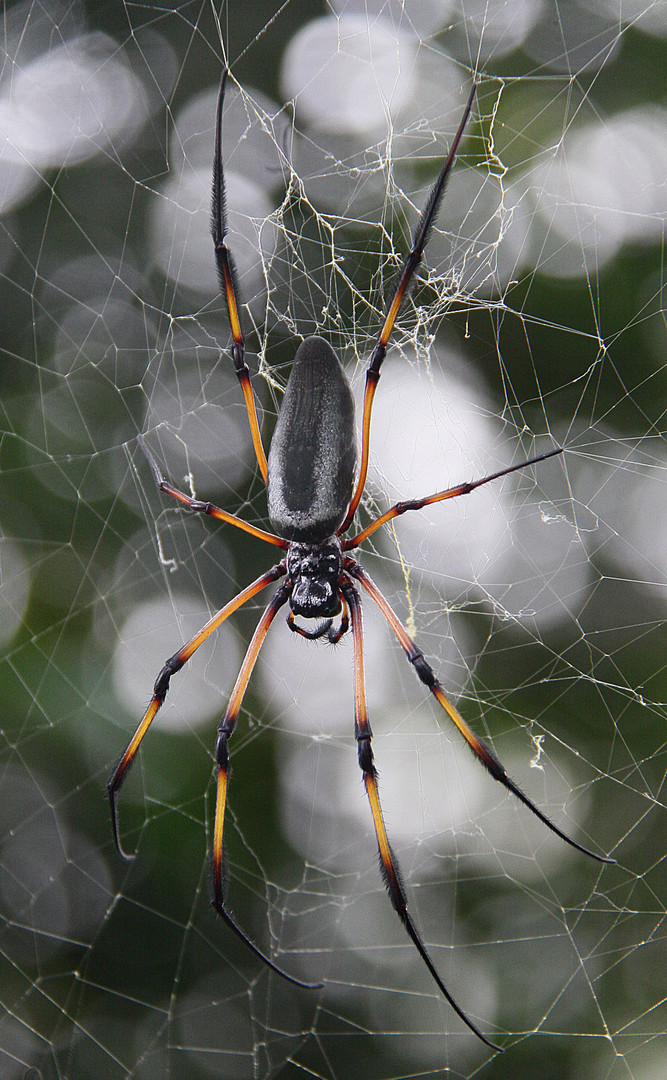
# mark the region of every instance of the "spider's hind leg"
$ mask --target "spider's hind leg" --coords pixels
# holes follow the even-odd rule
[[[407,909],[407,899],[397,862],[388,840],[379,798],[377,776],[371,743],[372,733],[366,706],[364,674],[363,632],[360,597],[353,583],[348,579],[344,579],[341,585],[341,591],[349,607],[354,644],[355,714],[355,732],[358,748],[358,757],[365,787],[371,809],[378,846],[382,873],[390,900],[401,921],[437,986],[454,1010],[467,1026],[487,1045],[496,1051],[502,1049],[487,1039],[456,1002],[445,986]]]
[[[156,680],[151,700],[133,736],[111,774],[107,786],[114,842],[119,855],[128,861],[132,858],[124,850],[120,839],[117,804],[118,795],[141,744],[156,715],[164,703],[172,676],[179,672],[196,651],[229,616],[268,585],[277,580],[286,572],[282,564],[277,564],[238,594],[213,616],[194,636],[166,661]]]
[[[320,988],[322,983],[311,984],[304,982],[287,973],[262,952],[237,924],[227,909],[225,900],[223,835],[230,766],[228,743],[234,732],[244,695],[260,650],[273,619],[289,597],[291,586],[289,582],[284,582],[278,589],[265,609],[256,629],[245,656],[224,716],[218,727],[215,751],[217,770],[216,802],[212,854],[212,904],[219,915],[249,949],[271,969],[293,984],[308,988]]]
[[[456,727],[480,762],[485,766],[491,776],[500,783],[517,798],[549,829],[572,847],[601,863],[610,864],[616,863],[613,858],[598,855],[576,841],[552,822],[509,776],[501,762],[487,743],[476,735],[447,697],[432,668],[408,633],[383,595],[369,576],[359,564],[350,559],[346,564],[347,571],[359,581],[375,602],[391,627],[420,680],[429,689]]]

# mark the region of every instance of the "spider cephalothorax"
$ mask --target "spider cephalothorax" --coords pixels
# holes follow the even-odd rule
[[[226,242],[221,134],[225,71],[218,99],[213,176],[213,237],[220,282],[229,315],[233,339],[232,356],[246,404],[258,466],[268,489],[268,512],[273,532],[265,531],[212,504],[192,498],[164,480],[155,460],[139,437],[159,488],[189,508],[234,526],[285,551],[285,556],[219,610],[191,640],[166,662],[155,683],[152,700],[108,783],[115,843],[122,855],[116,808],[117,795],[142,740],[166,696],[170,680],[226,618],[270,584],[280,582],[258,622],[222,720],[218,726],[215,753],[217,779],[212,858],[213,902],[215,909],[241,940],[273,970],[296,985],[311,986],[288,974],[258,948],[233,919],[226,907],[223,877],[223,837],[229,774],[229,744],[260,647],[277,612],[289,601],[288,626],[305,637],[337,640],[351,628],[354,644],[355,724],[358,758],[372,814],[384,879],[392,904],[439,989],[469,1028],[490,1047],[498,1049],[469,1019],[446,988],[407,909],[407,897],[385,830],[371,743],[372,734],[366,707],[360,586],[381,610],[415,671],[487,770],[563,840],[601,862],[612,862],[585,849],[551,822],[508,776],[492,749],[474,733],[444,692],[432,668],[371,578],[349,553],[384,524],[404,513],[462,495],[513,471],[562,452],[559,447],[475,481],[462,483],[423,498],[398,503],[353,536],[345,538],[359,505],[367,477],[372,404],[388,342],[402,300],[418,266],[472,106],[474,86],[448,156],[433,187],[397,281],[367,372],[362,423],[362,445],[357,480],[354,403],[341,363],[328,343],[318,336],[305,339],[297,350],[266,461],[247,364],[235,283]],[[295,624],[294,616],[323,620],[312,631]],[[342,611],[339,626],[333,630],[332,621]]]
[[[343,555],[340,540],[334,536],[318,545],[291,542],[286,558],[286,568],[292,586],[289,601],[292,612],[296,615],[311,619],[336,617],[341,610],[340,581],[343,564]]]

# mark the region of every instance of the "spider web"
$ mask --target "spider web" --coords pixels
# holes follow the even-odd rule
[[[110,5],[28,1],[5,6],[0,87],[3,426],[0,513],[2,680],[0,827],[0,1073],[13,1078],[312,1077],[599,1077],[657,1080],[665,1075],[664,701],[665,455],[664,440],[665,4],[648,0],[374,2]],[[143,744],[120,800],[121,836],[137,859],[124,865],[114,852],[104,790],[109,773],[143,712],[160,665],[217,609],[276,560],[268,545],[191,514],[157,491],[135,438],[141,431],[173,484],[266,527],[265,498],[229,353],[229,329],[215,277],[208,225],[214,106],[223,58],[232,69],[223,125],[228,209],[253,381],[268,442],[296,342],[317,331],[338,349],[360,398],[366,364],[413,228],[476,78],[477,101],[418,281],[400,313],[376,398],[370,475],[361,517],[563,445],[564,455],[377,532],[360,555],[474,729],[490,740],[511,775],[565,831],[618,863],[604,868],[561,844],[481,770],[416,679],[380,614],[365,604],[366,681],[383,805],[415,920],[448,987],[481,1029],[508,1049],[503,1058],[476,1041],[441,998],[398,922],[383,889],[353,739],[352,646],[304,642],[277,621],[264,644],[231,746],[234,773],[226,829],[230,909],[250,936],[290,973],[324,987],[302,992],[265,971],[212,914],[208,886],[214,733],[262,605],[262,595],[228,621],[173,681],[168,700]]]

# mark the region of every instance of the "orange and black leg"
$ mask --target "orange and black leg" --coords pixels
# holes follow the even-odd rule
[[[406,630],[381,592],[360,565],[350,559],[345,564],[346,571],[359,582],[376,603],[397,637],[408,659],[413,666],[419,678],[430,691],[455,725],[480,762],[484,765],[493,778],[500,782],[526,806],[553,832],[575,849],[602,863],[615,863],[613,859],[597,855],[574,840],[553,823],[523,792],[508,775],[504,767],[488,744],[475,734],[445,694],[431,667]]]
[[[351,523],[364,491],[369,461],[371,417],[373,402],[382,364],[386,355],[387,347],[399,310],[419,265],[449,177],[453,163],[471,111],[477,84],[473,85],[465,110],[447,157],[426,203],[413,237],[412,247],[402,266],[392,298],[387,308],[382,328],[367,369],[362,422],[362,444],[359,476],[345,520],[338,530],[339,535],[345,532]]]
[[[213,177],[212,210],[211,228],[220,287],[225,297],[233,337],[232,356],[246,405],[257,462],[265,483],[267,478],[267,462],[258,421],[256,403],[250,379],[250,372],[245,360],[245,342],[241,325],[233,261],[225,240],[227,229],[225,206],[225,190],[222,157],[222,119],[225,87],[228,72],[226,68],[222,76],[217,103]]]
[[[125,853],[121,845],[118,826],[117,797],[141,743],[149,727],[166,698],[171,678],[175,674],[187,663],[194,653],[229,616],[268,585],[285,575],[285,568],[279,564],[272,568],[240,593],[214,615],[194,637],[166,661],[155,683],[152,698],[144,715],[108,781],[108,791],[114,840],[118,853],[126,860],[133,858]]]
[[[149,462],[156,484],[160,491],[164,492],[173,497],[191,511],[203,513],[225,523],[230,524],[253,536],[266,542],[285,549],[289,546],[287,541],[273,534],[254,526],[240,518],[225,511],[211,502],[195,499],[176,488],[163,478],[157,463],[140,434],[137,438],[139,446]]]
[[[218,914],[248,948],[271,969],[288,981],[307,988],[318,988],[322,983],[312,984],[306,983],[286,973],[264,954],[247,936],[230,914],[225,905],[224,878],[224,847],[223,843],[224,825],[229,779],[229,754],[228,743],[234,732],[244,695],[260,650],[270,626],[277,613],[287,600],[291,590],[291,583],[285,582],[277,591],[266,608],[258,624],[247,651],[223,719],[218,726],[215,753],[217,772],[216,801],[212,856],[213,905]]]
[[[457,1003],[445,986],[408,911],[407,900],[398,865],[388,840],[378,792],[378,780],[371,743],[372,733],[367,711],[365,690],[362,614],[359,595],[351,580],[344,578],[340,587],[349,607],[354,646],[355,732],[358,748],[358,758],[371,810],[377,841],[383,878],[392,904],[409,936],[439,989],[455,1011],[468,1027],[487,1045],[496,1051],[501,1049],[484,1036]]]
[[[399,502],[377,518],[371,524],[354,536],[341,542],[343,550],[347,551],[358,546],[387,522],[409,511],[418,510],[430,505],[456,497],[470,493],[481,486],[511,473],[530,466],[563,452],[562,448],[558,447],[542,454],[501,470],[475,481],[465,482],[445,490],[423,498]]]

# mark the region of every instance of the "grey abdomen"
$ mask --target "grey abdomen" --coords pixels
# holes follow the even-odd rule
[[[328,342],[318,337],[309,337],[297,349],[269,451],[267,487],[269,517],[273,530],[283,538],[300,542],[319,543],[333,535],[342,523],[351,498],[356,468],[356,427],[354,403],[349,384],[339,361]]]

